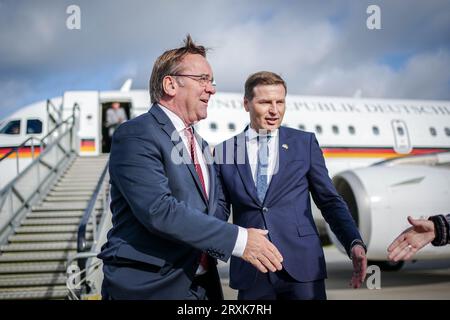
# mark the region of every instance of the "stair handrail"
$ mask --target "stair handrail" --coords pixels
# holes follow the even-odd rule
[[[72,115],[60,124],[64,124],[73,119],[73,121],[68,129],[55,140],[47,146],[44,141],[45,148],[43,152],[40,152],[40,155],[29,164],[25,169],[21,171],[19,175],[17,176],[4,187],[0,191],[0,197],[5,191],[9,187],[17,180],[23,175],[36,163],[47,153],[49,152],[54,145],[57,145],[60,140],[74,128],[76,124],[76,120],[75,111],[78,110],[79,112],[79,108],[76,103],[74,106]],[[0,162],[6,158],[9,155],[14,152],[19,148],[24,145],[25,142],[18,146],[12,148],[17,149],[10,151],[0,158]],[[56,127],[44,137],[39,140],[43,141],[55,131],[59,128]],[[72,150],[74,147],[72,145]],[[30,137],[30,139],[34,137]]]
[[[75,153],[74,136],[72,131],[77,129],[77,116],[76,112],[79,111],[79,107],[76,103],[73,108],[72,115],[60,125],[67,124],[70,126],[53,141],[45,147],[44,151],[37,157],[10,182],[0,190],[0,213],[9,211],[9,215],[5,219],[0,226],[0,245],[4,242],[10,231],[16,228],[15,222],[26,210],[30,210],[32,205],[41,199],[48,190],[42,191],[41,186],[48,186],[50,183],[50,178],[58,176],[61,172],[64,165],[74,157]],[[24,196],[16,186],[35,167],[38,171],[38,185],[31,191],[29,196]],[[52,166],[44,162],[44,157],[57,146],[63,151],[64,155],[56,165]],[[43,165],[50,169],[42,180],[39,174],[39,165]],[[67,150],[60,146],[60,141],[70,134],[69,143]],[[19,202],[17,209],[12,205],[14,196]],[[8,196],[10,200],[10,211],[3,210],[7,204]],[[42,139],[43,140],[52,134],[58,128],[55,128]]]
[[[47,115],[47,120],[48,118],[47,125],[47,130],[51,129],[50,128],[50,120],[57,126],[62,120],[62,104],[59,109],[54,105],[51,99],[47,99],[46,109]],[[54,113],[56,113],[57,117],[58,118],[55,118]]]
[[[78,228],[77,247],[77,252],[79,253],[86,252],[90,249],[87,245],[86,235],[86,231],[88,223],[92,218],[93,228],[93,241],[96,242],[96,216],[92,214],[96,211],[95,208],[96,203],[101,190],[108,172],[109,161],[107,161],[100,177],[98,181],[95,189],[84,212],[82,217]],[[103,190],[103,211],[109,210],[108,205],[108,195],[105,194],[107,189],[106,186]],[[86,259],[80,259],[77,261],[80,269],[81,270],[85,269]]]

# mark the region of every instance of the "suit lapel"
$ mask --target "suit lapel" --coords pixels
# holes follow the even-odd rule
[[[252,174],[248,156],[247,148],[246,143],[246,129],[243,132],[235,137],[234,162],[236,166],[244,186],[248,194],[253,200],[255,203],[260,204],[257,194],[256,188]]]
[[[197,141],[202,141],[202,149],[204,154],[206,165],[209,175],[209,189],[208,206],[210,209],[207,214],[212,215],[214,210],[210,210],[215,207],[215,193],[216,179],[216,175],[213,163],[214,163],[213,157],[210,151],[210,150],[209,146],[205,140],[203,140],[196,132],[196,136],[201,139]]]
[[[190,155],[183,142],[180,136],[170,120],[161,108],[157,104],[153,104],[149,112],[151,113],[160,124],[162,129],[168,136],[171,141],[178,152],[179,158],[177,159],[172,159],[179,164],[183,163],[187,166],[196,185],[203,198],[204,202],[208,205],[208,201],[206,196],[203,191],[203,188],[197,173],[191,159]]]

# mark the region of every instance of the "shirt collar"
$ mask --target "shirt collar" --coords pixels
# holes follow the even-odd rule
[[[185,130],[186,127],[183,120],[176,114],[172,111],[165,107],[160,104],[158,104],[168,117],[174,126],[177,132],[180,133],[184,130]]]
[[[252,140],[257,138],[259,136],[265,136],[262,134],[260,134],[254,129],[249,125],[248,129],[247,129],[246,133],[248,140]],[[279,129],[277,129],[275,130],[270,132],[271,139],[277,137]]]

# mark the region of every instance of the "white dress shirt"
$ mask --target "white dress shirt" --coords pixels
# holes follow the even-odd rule
[[[269,186],[272,176],[277,173],[279,164],[278,157],[279,150],[278,149],[278,129],[270,132],[271,137],[268,142],[268,158],[267,185]],[[252,128],[250,126],[246,132],[246,145],[248,158],[251,169],[253,179],[256,185],[257,164],[258,150],[258,143],[257,138],[259,134]]]
[[[185,146],[190,154],[190,148],[188,139],[185,132],[186,127],[182,119],[177,115],[173,112],[167,108],[159,104],[161,108],[168,117],[174,126],[181,138]],[[210,180],[209,173],[203,153],[202,149],[196,138],[195,141],[197,157],[201,168],[204,179],[205,186],[207,195],[209,196],[209,190]],[[242,257],[247,243],[247,239],[248,235],[246,229],[239,226],[238,236],[233,250],[231,255],[238,257]]]

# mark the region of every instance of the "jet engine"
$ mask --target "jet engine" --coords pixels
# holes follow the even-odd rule
[[[384,165],[376,165],[369,167],[341,172],[334,177],[333,181],[337,190],[346,202],[353,217],[367,246],[367,256],[371,262],[379,265],[386,270],[393,270],[401,268],[402,263],[392,263],[387,261],[387,247],[401,232],[410,226],[407,220],[407,216],[426,218],[431,215],[450,213],[450,168],[449,164],[432,166],[403,164],[394,166]],[[434,259],[450,257],[450,246],[434,247],[430,244],[415,254],[414,259]],[[341,251],[345,252],[337,239],[328,226],[327,229],[328,233],[332,241]]]

